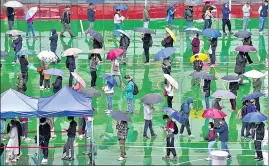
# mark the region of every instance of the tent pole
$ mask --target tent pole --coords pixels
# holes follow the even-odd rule
[[[39,166],[40,158],[40,153],[39,155],[40,151],[39,140],[39,118],[36,118],[37,130],[37,148],[38,146],[37,151],[37,158],[38,164]]]
[[[232,12],[232,0],[229,0],[229,7],[231,12]],[[229,19],[231,19],[231,14],[229,15]]]

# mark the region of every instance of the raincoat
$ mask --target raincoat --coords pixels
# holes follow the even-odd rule
[[[190,109],[190,104],[193,103],[193,98],[188,98],[183,104],[183,113],[184,111],[183,117],[184,119],[189,118],[189,114],[191,107]]]
[[[125,89],[126,93],[126,98],[129,99],[133,99],[134,97],[133,93],[134,91],[134,84],[132,80],[130,80],[127,85]]]
[[[57,48],[58,36],[57,31],[56,33],[56,29],[52,29],[51,31],[52,35],[49,39],[50,41],[50,50],[55,53]]]
[[[196,37],[194,38],[193,39],[191,45],[192,43],[192,52],[195,53],[199,53],[200,51],[200,39]]]

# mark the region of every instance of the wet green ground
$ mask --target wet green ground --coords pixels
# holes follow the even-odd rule
[[[144,59],[142,44],[138,35],[131,31],[134,27],[141,27],[143,22],[127,20],[124,24],[124,29],[130,34],[132,42],[127,52],[127,66],[121,66],[121,71],[122,75],[129,74],[133,77],[141,92],[135,97],[135,110],[132,116],[133,122],[129,124],[129,131],[127,143],[127,151],[128,159],[121,165],[165,165],[163,164],[172,165],[210,165],[211,163],[204,160],[207,156],[207,143],[203,139],[207,132],[208,121],[201,117],[205,105],[201,90],[200,88],[191,84],[191,79],[188,75],[193,72],[192,65],[188,60],[192,56],[190,43],[192,38],[186,36],[183,32],[185,25],[184,21],[178,19],[175,23],[175,32],[178,40],[174,46],[177,50],[172,59],[172,76],[179,82],[179,89],[176,93],[173,102],[174,109],[179,110],[181,103],[189,97],[193,97],[195,101],[191,115],[191,121],[190,121],[192,133],[195,137],[192,139],[185,137],[177,138],[175,143],[179,160],[175,162],[164,161],[160,158],[165,154],[165,135],[161,129],[164,124],[162,117],[163,113],[160,108],[168,106],[166,102],[156,105],[153,115],[153,127],[158,137],[154,140],[143,141],[143,128],[144,124],[143,115],[143,106],[139,99],[147,93],[158,93],[162,94],[163,80],[163,74],[161,68],[161,64],[152,60],[155,53],[161,49],[161,41],[165,35],[165,31],[163,28],[166,24],[162,21],[154,21],[150,23],[150,28],[155,29],[157,34],[153,36],[154,40],[153,46],[150,50],[151,58],[151,62],[149,66],[143,65]],[[93,105],[97,110],[94,115],[94,137],[97,148],[96,164],[103,165],[107,165],[111,164],[116,165],[120,164],[117,160],[120,153],[116,136],[115,122],[112,118],[103,113],[106,108],[106,99],[104,94],[99,98],[93,100]],[[226,119],[229,125],[230,137],[229,146],[232,156],[232,160],[227,163],[231,165],[262,165],[252,160],[255,154],[253,142],[248,142],[240,139],[241,121],[236,119],[237,112],[230,112],[230,101],[223,100],[222,103],[225,107],[224,111],[228,115]],[[233,74],[236,54],[234,48],[242,43],[240,40],[233,37],[224,37],[219,39],[217,51],[217,67],[213,68],[205,66],[204,70],[216,75],[219,78],[229,74]],[[67,37],[58,41],[58,46],[57,53],[59,54],[68,47],[77,47],[83,50],[84,53],[79,57],[77,64],[77,71],[84,79],[89,86],[90,82],[90,77],[87,59],[87,52],[91,47],[89,42],[81,32],[80,21],[72,21],[72,27],[77,37],[73,39]],[[11,64],[15,53],[11,47],[11,41],[5,34],[7,27],[6,21],[1,21],[1,49],[9,52],[10,56],[3,61],[3,65],[1,73],[1,93],[9,88],[15,88],[16,74],[20,71],[19,66]],[[253,35],[252,39],[254,44],[258,51],[250,54],[254,62],[252,66],[247,66],[247,70],[255,69],[264,72],[268,70],[267,62],[268,42],[268,33],[258,36],[258,19],[252,19],[249,26]],[[34,25],[37,33],[40,37],[36,40],[26,40],[23,37],[23,48],[33,49],[37,52],[44,50],[49,50],[49,43],[50,29],[55,28],[60,32],[61,26],[59,21],[35,21]],[[112,37],[113,21],[96,21],[95,29],[100,31],[104,36],[106,50],[117,47],[118,43]],[[50,96],[53,92],[39,91],[39,75],[34,69],[30,69],[29,75],[27,95],[38,97]],[[126,111],[127,106],[124,90],[116,87],[113,101],[113,109]],[[245,79],[246,84],[239,88],[237,102],[237,109],[241,106],[241,98],[246,95],[252,92],[252,87],[251,80]],[[68,164],[70,163],[64,163],[60,160],[62,147],[50,149],[49,154],[49,164]],[[84,148],[75,148],[75,162],[69,164],[85,165],[88,160],[87,156],[83,155]],[[260,99],[261,107],[261,111],[267,115],[268,103],[268,99],[267,90],[268,84],[265,80],[262,90],[267,96]],[[32,154],[37,150],[33,148],[23,149],[23,154],[18,165],[24,164],[33,163],[27,154]],[[67,138],[66,134],[57,134],[57,138],[51,141],[50,146],[62,146]],[[68,71],[65,67],[65,59],[62,57],[62,63],[50,67],[62,69],[65,74],[63,82],[64,86],[68,84]],[[110,61],[104,61],[98,68],[97,74],[109,73],[111,68]],[[211,82],[211,94],[218,89],[225,89],[227,85],[219,80]],[[56,121],[56,130],[60,132],[66,124],[66,118],[58,118]],[[232,20],[233,27],[233,31],[241,30],[242,20]],[[15,24],[15,28],[21,30],[25,31],[26,25],[24,21],[20,21]],[[208,38],[201,37],[203,50],[208,50],[209,46]],[[30,119],[29,127],[29,131],[36,131],[36,123],[35,119]],[[29,60],[36,68],[38,62],[37,57],[30,57]],[[97,88],[99,89],[104,85],[104,81],[100,78],[97,79]],[[83,146],[84,140],[76,139],[77,146]],[[23,141],[23,146],[35,146],[33,142],[27,143]],[[201,28],[203,24],[195,22],[194,26]],[[84,30],[87,29],[88,23],[83,21]],[[214,27],[219,28],[221,25],[214,23]],[[35,133],[28,135],[33,138]],[[217,142],[216,148],[221,147]],[[53,77],[51,81],[55,81]]]

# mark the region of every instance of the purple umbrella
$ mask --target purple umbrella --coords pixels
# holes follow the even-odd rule
[[[255,52],[256,50],[256,48],[252,46],[246,45],[241,45],[243,46],[239,46],[235,48],[236,51],[243,52]]]

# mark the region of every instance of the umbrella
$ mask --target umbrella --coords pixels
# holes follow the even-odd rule
[[[259,92],[255,92],[253,93],[243,97],[243,101],[249,100],[261,97],[265,95],[265,94]]]
[[[256,50],[256,48],[252,46],[246,45],[241,45],[243,46],[239,46],[235,48],[236,51],[243,52],[255,52]]]
[[[167,32],[172,38],[175,43],[176,41],[176,37],[172,31],[168,28],[165,28],[165,29]]]
[[[162,110],[169,116],[173,118],[180,123],[183,124],[184,120],[183,116],[182,115],[182,114],[171,108],[163,108]]]
[[[39,60],[44,61],[44,62],[49,63],[57,61],[57,58],[54,52],[48,51],[41,51],[37,56]]]
[[[168,48],[165,48],[159,51],[155,56],[154,60],[157,61],[170,57],[176,50],[177,49],[170,47],[166,47]]]
[[[18,8],[23,6],[24,5],[17,1],[9,1],[7,2],[2,6],[8,7],[17,8]]]
[[[190,74],[190,76],[194,78],[197,78],[207,80],[216,80],[217,79],[214,75],[204,72],[196,72],[196,71]]]
[[[201,3],[201,1],[199,0],[186,0],[185,4],[189,6],[199,6]]]
[[[146,28],[136,28],[132,31],[139,32],[145,34],[155,34],[157,33],[153,30]]]
[[[197,34],[202,34],[202,31],[201,30],[197,28],[192,27],[190,28],[186,28],[184,31],[188,34],[194,34],[199,33]]]
[[[211,95],[216,98],[227,99],[235,99],[236,97],[236,95],[235,95],[231,92],[227,90],[218,90]]]
[[[235,37],[240,38],[247,38],[251,36],[252,34],[252,33],[246,30],[242,30],[237,32],[234,34]]]
[[[108,60],[112,60],[121,55],[124,53],[124,50],[119,48],[117,48],[110,50],[108,53],[107,58]]]
[[[24,49],[20,51],[16,54],[20,56],[25,55],[32,55],[37,53],[33,50],[25,49]]]
[[[129,10],[129,7],[125,5],[119,4],[121,5],[116,5],[115,4],[114,9],[119,10]]]
[[[194,55],[190,58],[190,62],[193,63],[195,61],[196,57],[197,55],[201,61],[205,61],[208,57],[209,56],[203,53],[199,53]]]
[[[222,36],[220,32],[217,30],[210,28],[206,29],[205,28],[202,32],[202,34],[208,37],[213,38],[217,38]]]
[[[57,69],[47,69],[49,70],[44,70],[44,74],[48,74],[56,76],[61,76],[62,78],[64,74],[61,70]]]
[[[104,42],[102,35],[98,32],[91,29],[90,29],[85,33],[89,33],[92,37],[93,38],[99,42],[101,43],[105,43]]]
[[[144,96],[141,100],[143,103],[148,104],[157,104],[162,102],[163,100],[162,96],[161,96],[158,94],[150,93],[152,94],[148,94]]]
[[[6,34],[14,36],[22,35],[24,32],[17,30],[10,30],[6,32]]]
[[[116,81],[113,76],[112,76],[108,74],[102,74],[102,76],[100,76],[114,86],[118,86]]]
[[[112,111],[111,114],[114,119],[118,121],[126,121],[129,122],[127,121],[132,122],[131,118],[125,113],[120,111]]]
[[[38,7],[31,7],[27,12],[25,16],[25,20],[28,20],[33,17],[36,13],[38,9]]]
[[[86,83],[85,82],[77,73],[73,72],[70,73],[73,75],[73,76],[77,81],[78,82],[85,88],[86,87]]]
[[[81,53],[83,51],[81,49],[75,48],[69,48],[63,52],[62,55],[63,56],[70,56]]]
[[[212,108],[208,108],[210,109],[205,110],[202,116],[204,117],[202,118],[206,118],[217,119],[223,118],[227,116],[223,111],[216,109]]]
[[[130,40],[130,36],[124,31],[120,29],[118,30],[117,31],[123,34],[129,38]]]
[[[171,76],[167,74],[164,74],[164,78],[174,87],[177,89],[178,89],[178,84],[175,79]]]
[[[97,97],[101,96],[101,93],[97,91],[97,90],[93,88],[89,88],[85,89],[84,88],[79,91],[87,96],[92,97],[90,98]]]
[[[262,114],[259,112],[251,112],[253,113],[249,113],[242,118],[243,121],[246,122],[250,123],[253,122],[253,123],[262,122],[267,120],[267,117],[263,114]]]
[[[8,56],[8,53],[4,51],[1,51],[0,58],[4,58]]]
[[[89,53],[92,54],[104,54],[105,52],[105,50],[101,49],[92,49],[94,50],[90,50]]]
[[[239,82],[240,80],[241,79],[237,77],[239,76],[226,75],[228,76],[225,76],[221,78],[223,81],[230,82]]]
[[[265,76],[265,74],[260,72],[256,70],[253,70],[249,71],[243,74],[245,76],[249,78],[256,78],[254,79],[260,78]]]

